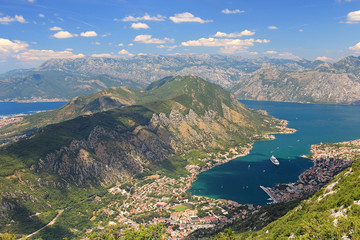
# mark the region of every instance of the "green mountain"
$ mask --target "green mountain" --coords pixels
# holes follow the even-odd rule
[[[125,201],[126,197],[119,197],[108,193],[108,188],[117,184],[127,184],[135,179],[146,179],[154,174],[177,178],[189,175],[185,168],[188,164],[202,166],[206,163],[199,160],[200,156],[211,156],[218,153],[224,153],[229,149],[243,146],[255,140],[263,138],[267,133],[276,133],[285,131],[283,122],[265,114],[248,109],[234,98],[231,94],[220,87],[195,76],[169,77],[151,85],[145,90],[136,91],[125,88],[113,88],[91,96],[72,100],[61,109],[48,113],[47,117],[52,116],[66,117],[75,116],[80,112],[85,114],[63,122],[52,124],[42,128],[29,139],[5,146],[0,151],[0,187],[1,191],[0,210],[0,231],[27,234],[39,228],[56,216],[59,209],[65,210],[55,225],[43,233],[44,238],[50,239],[81,234],[93,224],[89,219],[100,207],[115,201]],[[96,200],[96,196],[106,196],[101,203]],[[109,108],[113,109],[100,112]]]

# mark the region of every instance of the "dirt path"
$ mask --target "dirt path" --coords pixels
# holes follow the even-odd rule
[[[25,238],[29,238],[38,233],[45,228],[54,224],[55,223],[57,218],[61,215],[64,210],[64,209],[60,210],[59,209],[58,213],[49,223],[38,230],[26,236]]]

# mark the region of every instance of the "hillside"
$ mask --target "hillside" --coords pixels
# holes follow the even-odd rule
[[[266,226],[260,231],[247,232],[239,235],[237,235],[237,239],[359,239],[359,234],[360,220],[359,222],[360,198],[359,184],[360,164],[359,158],[360,146],[360,140],[337,143],[323,143],[312,147],[312,154],[313,158],[343,159],[345,161],[354,161],[353,165],[336,176],[333,181],[319,191],[308,200],[303,200],[299,205],[282,217]]]
[[[185,169],[208,167],[225,161],[216,157],[226,153],[230,149],[235,154],[254,140],[266,138],[266,134],[284,132],[286,128],[283,122],[272,117],[248,109],[240,103],[228,92],[216,85],[194,76],[170,77],[153,84],[147,90],[135,91],[123,88],[106,90],[101,94],[83,98],[85,105],[76,104],[76,99],[69,103],[68,107],[74,105],[79,109],[91,109],[92,103],[109,93],[109,99],[119,99],[117,105],[128,105],[88,115],[83,115],[70,120],[46,126],[29,139],[3,147],[0,152],[0,168],[1,210],[0,228],[2,232],[12,232],[20,234],[28,234],[48,222],[58,214],[58,210],[64,210],[55,225],[41,233],[45,239],[58,239],[65,236],[71,237],[83,234],[87,228],[106,225],[109,220],[113,221],[117,215],[109,216],[105,222],[101,212],[109,208],[132,221],[144,215],[123,215],[119,208],[133,192],[137,194],[138,186],[152,187],[156,179],[169,178],[169,184],[185,178],[194,177]],[[126,193],[114,196],[109,189],[116,185]],[[175,183],[172,188],[182,190],[174,196],[185,196],[186,189]],[[154,191],[148,195],[152,205],[164,197],[154,196]],[[168,214],[158,210],[153,214]]]
[[[359,95],[360,61],[358,57],[348,56],[335,63],[327,63],[320,61],[310,61],[303,59],[294,60],[271,58],[246,58],[235,56],[228,56],[201,54],[202,55],[191,54],[187,55],[166,56],[154,55],[135,56],[131,58],[99,58],[89,57],[74,59],[54,59],[44,62],[39,68],[28,70],[14,71],[0,75],[0,88],[4,91],[0,92],[0,100],[5,101],[13,100],[32,101],[38,101],[44,99],[71,99],[77,96],[84,96],[111,87],[127,86],[131,88],[140,89],[151,83],[167,76],[176,75],[184,76],[194,74],[229,90],[239,99],[252,100],[280,101],[322,103],[342,103],[349,104],[356,103],[360,100]]]

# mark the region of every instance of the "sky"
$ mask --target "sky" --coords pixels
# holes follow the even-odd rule
[[[270,57],[296,59],[300,57],[310,60],[336,61],[347,55],[360,55],[360,0],[186,0],[0,0],[0,73],[19,68],[32,68],[51,58],[75,58],[87,56],[102,57],[130,57],[142,54],[174,55],[179,54],[215,54],[236,55],[246,57]]]

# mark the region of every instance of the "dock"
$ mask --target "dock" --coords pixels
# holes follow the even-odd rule
[[[270,188],[266,188],[266,187],[260,185],[260,188],[270,197],[273,202],[273,203],[277,203],[278,202],[277,200],[272,193],[271,194]]]

